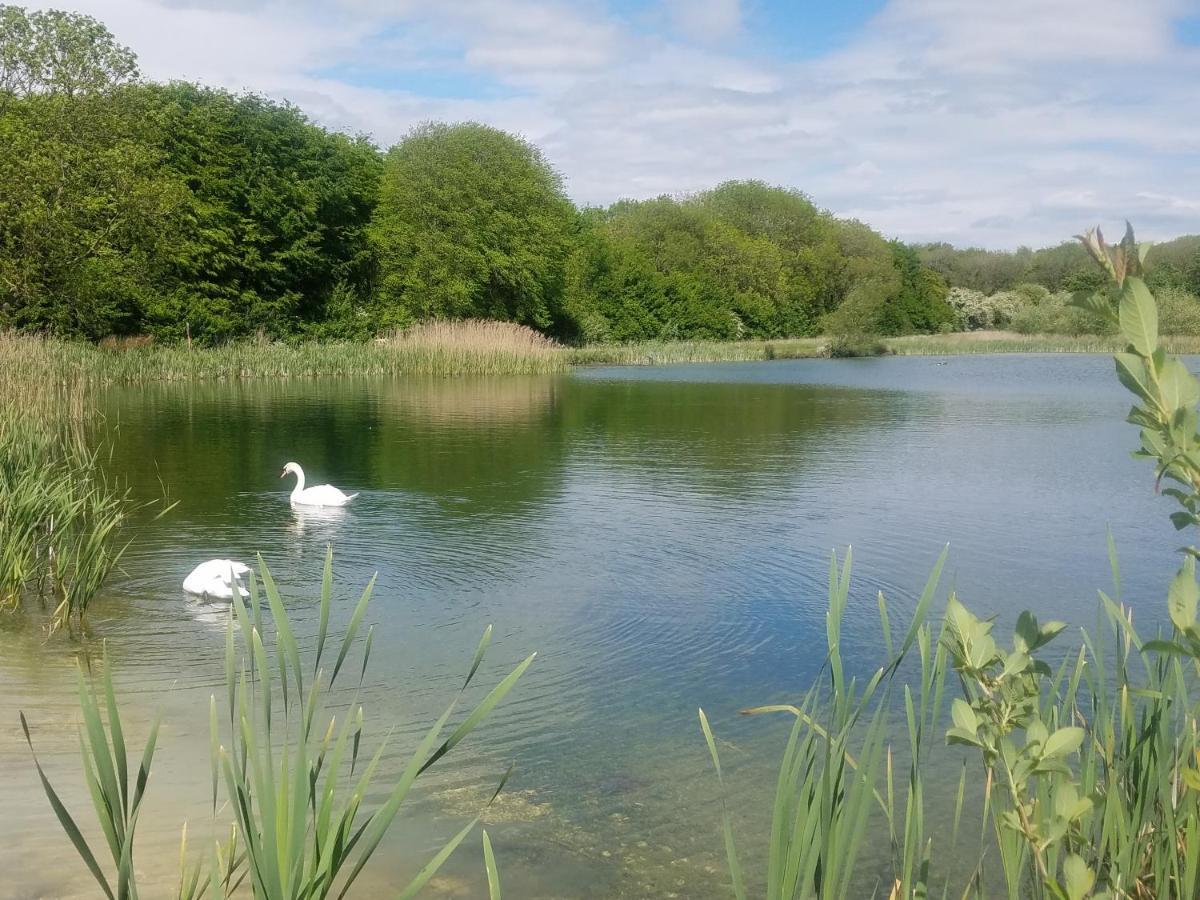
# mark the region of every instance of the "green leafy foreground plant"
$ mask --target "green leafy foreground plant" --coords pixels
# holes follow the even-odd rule
[[[215,694],[210,703],[213,815],[222,808],[221,787],[234,819],[229,840],[214,845],[207,857],[187,865],[185,825],[178,897],[185,900],[226,898],[245,883],[257,900],[305,900],[345,896],[391,826],[416,779],[466,737],[508,693],[535,658],[531,654],[497,684],[447,736],[442,736],[456,707],[478,671],[491,638],[491,625],[485,630],[460,690],[421,740],[381,805],[370,811],[362,809],[388,742],[385,737],[368,760],[363,754],[365,715],[357,700],[370,655],[373,626],[358,641],[375,579],[363,590],[340,642],[330,637],[332,552],[324,567],[315,650],[310,664],[303,657],[272,574],[259,557],[259,579],[250,577],[248,604],[235,595],[225,639],[226,717],[220,715]],[[64,831],[108,899],[133,900],[138,896],[133,859],[134,838],[157,741],[158,721],[151,726],[136,779],[130,783],[124,732],[107,665],[98,680],[103,701],[80,671],[81,749],[85,779],[117,875],[111,880],[34,757],[44,790]],[[407,899],[421,890],[480,820],[478,816],[459,831],[397,895]],[[352,649],[362,643],[354,695],[341,721],[326,712],[326,703],[339,679],[349,676]],[[485,861],[492,897],[499,897],[499,881],[489,839],[484,841]],[[273,650],[267,648],[265,613],[270,613]],[[24,713],[20,722],[33,750]],[[502,790],[506,773],[491,800]]]
[[[918,602],[906,640],[894,652],[886,603],[880,594],[879,609],[888,662],[859,687],[843,673],[839,627],[846,608],[849,556],[840,574],[832,567],[827,622],[827,691],[815,686],[798,706],[757,708],[746,713],[787,711],[795,717],[777,783],[763,894],[769,898],[854,897],[885,893],[892,898],[927,898],[940,878],[942,896],[982,897],[999,881],[1008,898],[1191,898],[1200,896],[1200,730],[1191,691],[1200,672],[1200,589],[1195,574],[1196,547],[1190,547],[1168,590],[1167,604],[1173,635],[1144,641],[1133,626],[1132,610],[1122,602],[1116,552],[1109,539],[1114,594],[1100,593],[1100,631],[1052,669],[1038,654],[1066,628],[1062,622],[1040,623],[1030,611],[1020,614],[1009,646],[996,640],[993,621],[978,618],[951,594],[936,647],[925,619],[942,560]],[[1127,418],[1142,429],[1139,457],[1150,458],[1182,509],[1170,517],[1179,529],[1200,523],[1200,435],[1196,434],[1200,382],[1158,343],[1157,306],[1141,275],[1145,254],[1129,228],[1119,246],[1107,245],[1098,229],[1080,238],[1113,282],[1113,293],[1080,298],[1080,305],[1115,322],[1129,346],[1116,357],[1117,375],[1138,400]],[[962,695],[952,699],[946,742],[971,749],[983,771],[979,850],[962,883],[951,887],[952,871],[934,872],[938,860],[970,860],[958,837],[966,803],[967,763],[958,782],[948,845],[935,848],[924,821],[929,738],[940,730],[941,699],[948,671],[956,673]],[[907,733],[908,779],[905,799],[897,803],[888,714],[901,696]],[[722,823],[734,894],[748,896],[727,809]],[[863,857],[873,818],[887,828],[891,858]],[[917,685],[900,683],[903,656],[915,645],[921,650]],[[702,710],[701,724],[723,788],[716,742]]]

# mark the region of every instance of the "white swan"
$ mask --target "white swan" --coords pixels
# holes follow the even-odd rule
[[[197,566],[183,581],[184,592],[208,598],[228,600],[232,599],[235,588],[240,596],[247,596],[247,591],[240,581],[241,577],[249,572],[250,568],[244,564],[230,559],[212,559]]]
[[[358,495],[357,493],[348,495],[331,485],[327,484],[305,488],[305,475],[300,465],[294,462],[288,462],[281,473],[281,478],[289,474],[294,474],[297,480],[290,496],[291,504],[334,507],[346,505]]]

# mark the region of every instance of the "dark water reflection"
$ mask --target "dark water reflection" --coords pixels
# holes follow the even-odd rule
[[[315,631],[312,603],[327,543],[336,546],[338,615],[347,617],[357,591],[377,571],[375,646],[364,699],[377,731],[397,729],[385,766],[396,767],[456,688],[483,625],[497,625],[485,685],[535,648],[540,657],[514,695],[426,786],[371,874],[377,889],[420,865],[421,856],[452,831],[511,760],[519,767],[491,830],[512,897],[724,896],[714,785],[694,710],[703,704],[724,740],[748,856],[760,828],[786,723],[737,718],[744,705],[796,696],[821,667],[828,553],[853,542],[856,564],[846,654],[866,669],[877,660],[876,591],[886,592],[899,621],[945,541],[952,545],[946,580],[974,607],[1010,617],[1027,605],[1079,623],[1093,623],[1095,588],[1106,586],[1105,531],[1110,525],[1123,556],[1126,592],[1144,618],[1156,617],[1174,538],[1146,468],[1127,457],[1136,435],[1120,420],[1128,405],[1103,357],[974,357],[940,360],[807,361],[586,371],[566,378],[299,381],[150,387],[107,398],[116,444],[111,466],[144,498],[168,491],[181,505],[163,522],[142,521],[124,568],[95,617],[136,721],[161,705],[167,724],[142,857],[150,879],[171,873],[180,818],[206,823],[207,697],[220,682],[224,610],[184,600],[177,586],[194,563],[210,557],[263,554],[285,589],[301,636]],[[0,704],[12,726],[18,706],[29,710],[57,778],[72,783],[72,646],[11,620],[0,634]],[[11,726],[0,743],[7,813],[0,825],[0,859],[18,878],[18,896],[88,895],[86,875],[67,853]],[[294,512],[276,475],[289,458],[302,462],[310,479],[362,492],[349,510]],[[477,845],[455,858],[433,895],[478,896],[482,884]]]

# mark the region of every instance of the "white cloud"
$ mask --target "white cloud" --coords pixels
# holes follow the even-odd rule
[[[666,0],[640,14],[615,15],[601,0],[464,0],[436,5],[415,0],[268,0],[236,4],[229,0],[74,0],[73,7],[97,16],[137,51],[148,76],[186,78],[288,98],[329,126],[370,133],[386,145],[426,118],[475,119],[521,133],[543,147],[579,202],[606,203],[619,197],[699,190],[727,178],[759,178],[800,188],[839,214],[856,216],[891,235],[997,246],[1056,243],[1094,222],[1117,223],[1127,215],[1147,238],[1200,230],[1200,208],[1188,185],[1200,183],[1200,50],[1177,43],[1172,24],[1195,0],[1145,0],[1134,8],[1123,0],[892,0],[843,47],[820,56],[789,60],[769,56],[757,47],[737,2]],[[402,71],[429,71],[487,79],[504,88],[493,97],[425,96],[403,87]],[[343,67],[364,67],[393,75],[374,88],[334,77]]]
[[[742,13],[739,0],[665,0],[665,6],[675,28],[689,37],[704,41],[714,41],[730,37],[740,30],[742,19]]]

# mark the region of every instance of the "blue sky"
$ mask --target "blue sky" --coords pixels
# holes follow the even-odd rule
[[[805,190],[822,207],[863,220],[892,236],[996,247],[1056,243],[1094,223],[1114,229],[1128,216],[1147,239],[1200,230],[1200,0],[844,0],[308,0],[59,0],[55,4],[95,15],[137,52],[148,77],[188,79],[292,100],[325,126],[369,134],[383,146],[400,139],[414,124],[431,119],[481,121],[522,134],[542,147],[577,202],[593,204],[700,190],[730,178],[756,178]]]

